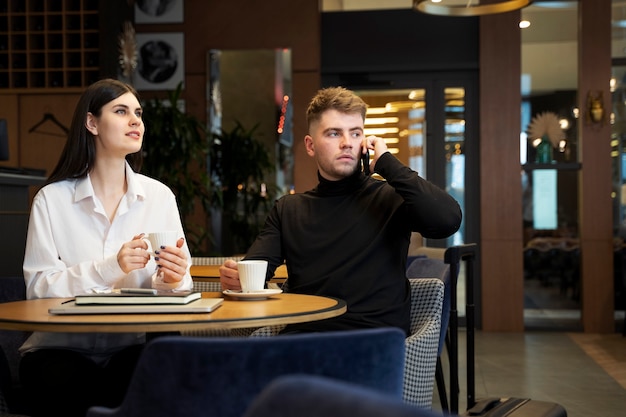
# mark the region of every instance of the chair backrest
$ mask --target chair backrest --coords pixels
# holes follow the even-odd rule
[[[194,280],[193,283],[193,291],[204,292],[220,292],[222,291],[220,282]]]
[[[345,417],[441,417],[441,414],[409,405],[395,398],[373,390],[341,381],[323,377],[307,375],[291,375],[278,378],[259,395],[243,417],[317,417],[322,416]]]
[[[201,416],[240,417],[254,398],[276,377],[295,373],[320,375],[342,380],[385,392],[398,398],[402,396],[405,333],[395,327],[347,331],[286,335],[269,338],[208,338],[164,337],[156,339],[147,345],[139,360],[124,402],[115,412],[102,407],[91,407],[87,417],[104,416],[181,416],[190,417]]]
[[[441,311],[444,294],[444,284],[439,278],[421,278],[417,279],[409,279],[411,290],[411,333],[405,340],[405,366],[403,390],[403,400],[410,404],[429,409],[432,405],[432,398],[436,365],[438,354],[438,346],[441,324]]]
[[[449,265],[445,263],[443,259],[424,257],[418,257],[409,264],[406,271],[406,275],[408,279],[421,278],[439,278],[444,284],[444,296],[442,308],[441,327],[439,338],[438,355],[441,355],[444,344],[449,322],[451,299],[451,286],[450,269]]]

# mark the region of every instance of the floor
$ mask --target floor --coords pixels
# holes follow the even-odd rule
[[[488,333],[477,331],[475,335],[475,388],[476,398],[488,397],[526,397],[538,400],[556,402],[564,406],[569,417],[623,417],[626,413],[626,338],[620,334],[598,335],[552,331],[528,331],[524,333]],[[467,403],[465,331],[459,333],[459,375],[460,387],[459,410],[465,410]],[[435,388],[433,409],[441,411]]]
[[[583,333],[580,324],[580,310],[578,305],[555,289],[530,281],[525,282],[525,333],[507,333],[475,332],[475,398],[494,397],[523,397],[558,403],[565,407],[569,417],[626,417],[626,337],[622,335],[624,323],[624,311],[616,311],[616,333],[603,335]],[[459,379],[460,383],[459,410],[464,411],[467,405],[466,363],[466,331],[463,327],[459,334]],[[459,280],[459,314],[463,315],[463,281]],[[435,410],[441,410],[436,387],[432,404]],[[443,360],[447,381],[449,381],[447,360]]]

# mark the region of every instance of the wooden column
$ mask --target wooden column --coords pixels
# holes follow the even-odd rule
[[[613,217],[611,196],[612,188],[611,156],[609,115],[611,111],[611,97],[609,87],[609,82],[611,75],[611,0],[580,0],[578,13],[579,17],[579,64],[578,101],[582,116],[579,120],[580,160],[582,164],[582,169],[579,177],[581,262],[582,302],[582,322],[584,331],[591,333],[614,333],[613,247],[612,221]],[[602,95],[602,103],[604,110],[604,119],[601,123],[588,122],[588,94],[595,96]]]
[[[522,207],[522,198],[519,136],[521,120],[520,109],[521,34],[518,25],[521,13],[518,11],[480,17],[480,203],[481,237],[480,241],[482,330],[487,331],[524,331],[523,313]]]

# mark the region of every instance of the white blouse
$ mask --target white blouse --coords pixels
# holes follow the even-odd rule
[[[176,290],[191,290],[193,285],[189,272],[191,257],[186,241],[183,247],[188,257],[188,272],[180,283],[171,284],[165,283],[157,277],[155,261],[151,257],[145,268],[124,274],[117,261],[117,254],[123,243],[131,240],[137,234],[168,230],[177,230],[182,238],[184,234],[175,197],[169,188],[160,182],[132,171],[127,163],[126,174],[128,188],[119,205],[115,217],[110,222],[101,203],[95,194],[89,177],[76,180],[66,180],[50,184],[41,189],[34,198],[30,216],[23,269],[28,299],[59,297],[71,297],[78,294],[124,287],[141,287]],[[72,334],[35,332],[22,347],[21,352],[44,347],[62,347],[82,351],[96,359],[100,357],[104,360],[112,352],[126,346],[143,342],[145,338],[143,334]]]

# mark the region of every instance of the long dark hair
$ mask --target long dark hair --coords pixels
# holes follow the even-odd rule
[[[70,129],[66,143],[56,166],[46,182],[51,183],[71,178],[84,178],[92,169],[95,161],[96,149],[94,137],[85,126],[88,112],[92,113],[95,117],[99,117],[103,106],[124,94],[130,92],[140,101],[137,91],[130,85],[114,79],[104,79],[94,83],[87,88],[80,98],[74,112]],[[142,162],[142,150],[135,153],[127,155],[126,159],[134,171],[138,172],[141,168]]]

